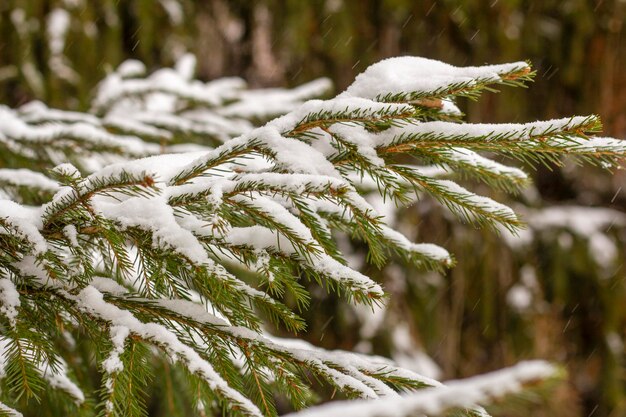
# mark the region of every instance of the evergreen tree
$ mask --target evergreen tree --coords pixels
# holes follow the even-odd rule
[[[612,168],[626,151],[623,141],[589,135],[601,130],[596,115],[522,124],[466,124],[454,102],[455,97],[475,98],[499,85],[522,85],[534,76],[527,62],[462,68],[416,57],[392,58],[369,67],[345,92],[330,100],[304,100],[325,93],[329,83],[323,79],[292,90],[246,91],[240,79],[224,79],[206,83],[193,80],[193,59],[185,56],[174,70],[162,70],[144,78],[145,69],[137,62],[127,62],[101,83],[90,113],[65,112],[34,102],[14,111],[3,107],[0,134],[0,187],[6,199],[0,201],[0,311],[2,315],[2,414],[65,415],[142,416],[154,403],[172,415],[276,415],[276,403],[286,398],[297,411],[316,402],[314,383],[329,385],[346,397],[367,400],[303,411],[304,415],[437,415],[453,412],[468,416],[487,415],[479,405],[560,376],[559,368],[534,361],[479,379],[442,386],[439,382],[402,368],[383,358],[321,349],[298,340],[273,337],[267,329],[271,323],[294,333],[305,329],[298,312],[310,307],[304,282],[313,281],[351,302],[373,305],[386,301],[382,286],[349,266],[336,240],[341,234],[368,245],[368,262],[379,268],[393,255],[418,268],[443,269],[455,264],[447,250],[429,243],[414,243],[388,225],[362,195],[372,188],[397,204],[408,204],[415,195],[432,197],[466,221],[516,231],[522,224],[510,207],[469,191],[446,177],[461,174],[511,192],[528,182],[525,173],[476,153],[487,152],[533,163],[556,161],[565,153]],[[256,128],[252,125],[288,111],[285,115]]]

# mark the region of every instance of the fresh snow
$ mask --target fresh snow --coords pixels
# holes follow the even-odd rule
[[[612,266],[618,255],[618,248],[615,241],[607,235],[607,231],[614,227],[623,227],[626,223],[626,214],[613,209],[597,207],[567,206],[553,206],[540,209],[526,210],[522,213],[525,221],[528,225],[528,229],[518,236],[514,236],[507,232],[503,232],[504,240],[514,249],[524,247],[531,243],[533,236],[549,231],[562,230],[571,241],[570,232],[587,241],[588,250],[591,256],[601,268],[608,268]]]
[[[2,122],[0,126],[0,141],[4,142],[21,144],[26,147],[43,146],[59,147],[72,142],[83,144],[88,149],[92,146],[102,147],[106,149],[116,148],[129,155],[137,157],[156,152],[157,148],[133,136],[116,135],[90,123],[82,121],[77,121],[73,123],[63,124],[58,123],[28,124],[14,111],[0,105],[0,118]]]
[[[418,57],[405,56],[389,58],[372,65],[361,74],[357,76],[355,80],[340,97],[359,97],[375,99],[387,94],[422,93],[433,93],[452,85],[465,84],[473,85],[481,81],[497,82],[501,80],[500,75],[530,68],[525,62],[517,62],[508,64],[473,67],[457,67],[435,60]]]
[[[32,187],[55,194],[50,202],[40,207],[28,207],[9,200],[0,200],[0,220],[8,226],[0,231],[24,239],[33,248],[12,265],[19,274],[73,302],[86,314],[107,322],[112,349],[102,363],[109,390],[116,373],[123,371],[122,355],[129,337],[138,337],[160,348],[174,361],[181,360],[191,372],[205,379],[213,390],[253,416],[262,414],[254,404],[230,386],[181,334],[182,324],[143,322],[104,297],[133,297],[134,302],[149,302],[201,324],[233,343],[248,342],[310,367],[338,387],[353,390],[362,397],[380,401],[338,403],[295,414],[301,416],[428,414],[459,406],[470,406],[519,389],[522,385],[554,375],[555,369],[542,362],[532,362],[475,379],[442,384],[411,369],[426,369],[436,375],[437,367],[412,341],[408,329],[399,326],[391,333],[397,348],[392,355],[410,369],[399,367],[387,359],[337,351],[327,351],[302,341],[282,339],[234,323],[228,309],[212,305],[198,292],[185,288],[184,299],[166,299],[138,279],[148,268],[141,265],[139,249],[126,242],[129,259],[136,259],[128,275],[118,280],[97,276],[84,286],[49,277],[43,253],[71,259],[87,238],[82,224],[61,225],[54,239],[65,238],[72,247],[60,249],[43,239],[57,211],[82,195],[84,214],[124,229],[135,228],[148,232],[155,248],[176,252],[189,269],[198,268],[233,287],[237,296],[278,307],[280,302],[236,277],[222,263],[252,270],[274,280],[270,257],[284,255],[350,291],[381,299],[385,293],[379,284],[330,255],[306,221],[312,219],[331,237],[333,221],[351,223],[356,218],[373,223],[371,232],[396,250],[445,265],[453,263],[450,253],[435,244],[414,243],[393,228],[395,207],[389,196],[362,196],[381,187],[380,172],[403,187],[414,186],[399,174],[391,172],[386,148],[402,143],[429,145],[443,138],[449,139],[440,153],[440,165],[427,166],[397,165],[424,180],[417,187],[440,196],[468,217],[488,215],[506,224],[517,224],[517,216],[509,207],[471,192],[451,180],[437,178],[468,169],[518,183],[528,179],[524,171],[495,162],[466,148],[466,141],[523,141],[547,144],[580,153],[626,152],[624,142],[609,138],[578,138],[577,131],[594,123],[595,118],[579,117],[521,124],[466,124],[447,122],[420,122],[409,117],[415,112],[413,104],[431,106],[448,115],[461,115],[450,96],[419,103],[419,97],[437,96],[445,87],[504,81],[507,74],[527,70],[525,63],[460,68],[423,58],[407,57],[388,59],[369,67],[342,95],[330,100],[308,100],[328,93],[329,81],[323,78],[293,89],[247,90],[243,79],[227,78],[206,83],[194,80],[195,58],[182,54],[174,69],[163,69],[146,76],[146,67],[137,61],[126,61],[99,85],[91,114],[50,109],[41,103],[31,103],[15,110],[0,106],[0,143],[11,151],[33,159],[45,145],[109,149],[112,155],[79,156],[75,168],[61,149],[47,150],[50,160],[63,163],[53,169],[53,174],[73,177],[77,185],[63,187],[43,174],[26,170],[0,169],[0,185]],[[615,256],[615,247],[601,231],[615,222],[626,223],[612,214],[562,209],[554,213],[537,211],[528,217],[532,228],[566,227],[590,239],[590,249],[600,264],[607,264]],[[0,278],[0,311],[14,326],[19,314],[20,298],[13,280]],[[431,387],[416,393],[399,394],[372,375],[381,374],[418,381]],[[52,386],[64,389],[80,403],[85,397],[64,372],[41,371]],[[127,192],[112,184],[110,189],[95,192],[95,186],[124,174],[137,178],[144,193]],[[521,312],[532,302],[532,287],[519,283],[508,291],[507,301]],[[67,26],[59,16],[50,18],[48,26],[57,50],[62,51]],[[358,153],[372,171],[336,161],[346,148]],[[406,93],[418,97],[414,103],[381,103],[385,96]],[[211,139],[207,144],[176,144],[179,135],[195,135]],[[368,122],[392,119],[389,127],[376,132]],[[97,271],[104,262],[103,254],[90,254]],[[161,1],[172,19],[176,19],[172,1]],[[254,124],[283,113],[288,113],[256,129]],[[252,215],[266,219],[264,225],[244,221]],[[254,254],[251,262],[239,254],[246,251]],[[235,214],[233,222],[224,212]]]
[[[506,295],[506,299],[509,306],[511,306],[515,310],[521,313],[527,311],[531,307],[533,299],[533,295],[529,288],[521,284],[517,284],[510,288]]]
[[[163,348],[170,356],[174,360],[178,359],[183,361],[189,371],[205,379],[211,389],[218,391],[224,396],[246,410],[250,415],[257,416],[263,415],[254,404],[240,393],[229,386],[207,361],[206,361],[194,350],[180,341],[171,330],[162,325],[154,323],[143,323],[136,318],[128,311],[122,310],[104,301],[102,293],[92,286],[87,286],[74,298],[78,306],[85,312],[107,321],[112,325],[121,329],[125,328],[130,332]],[[121,330],[112,336],[121,338]],[[120,366],[114,358],[111,365]]]
[[[479,212],[501,218],[511,222],[518,222],[517,216],[511,208],[486,197],[477,195],[470,192],[452,181],[446,180],[438,180],[436,183],[439,188],[445,192],[453,195],[460,201],[459,203],[451,202],[452,205],[458,206],[460,210],[465,210],[468,216],[479,216],[474,212]],[[465,205],[472,207],[471,211],[468,209],[463,209]]]
[[[438,245],[430,244],[417,244],[410,241],[402,234],[388,227],[384,226],[382,228],[383,236],[403,250],[410,253],[414,253],[429,259],[448,265],[452,264],[452,258],[448,251]]]
[[[392,127],[378,134],[373,136],[377,147],[389,146],[400,137],[406,137],[429,138],[433,141],[445,139],[451,140],[461,146],[464,140],[483,138],[485,142],[496,140],[522,141],[541,137],[554,132],[574,129],[590,121],[590,117],[576,116],[576,117],[556,119],[519,124],[499,124],[457,123],[437,121],[417,123],[398,127]],[[623,145],[621,141],[613,142],[606,140],[598,142],[590,142],[589,149],[604,145],[608,147],[618,145]],[[559,142],[571,146],[571,139]],[[580,140],[581,146],[585,145],[588,141]]]
[[[56,363],[54,368],[46,361],[42,359],[34,361],[35,369],[48,384],[52,387],[64,391],[72,397],[76,405],[80,406],[86,399],[82,390],[67,376],[67,364],[62,358],[56,357]],[[6,352],[11,342],[8,338],[0,338],[0,378],[6,375],[7,356]],[[19,413],[0,403],[0,411],[5,411],[10,416],[23,416]],[[27,343],[22,343],[22,348],[28,354],[34,356],[35,352],[28,341]]]
[[[8,319],[11,326],[15,328],[17,316],[18,316],[18,309],[21,305],[19,294],[15,286],[11,280],[7,278],[0,278],[0,312]]]
[[[68,12],[61,8],[55,8],[49,13],[47,20],[47,32],[50,51],[54,56],[62,53],[65,46],[66,37],[70,24],[70,16]]]
[[[81,389],[67,376],[67,365],[62,358],[57,358],[59,361],[59,370],[54,372],[50,366],[41,366],[39,370],[42,374],[43,378],[47,381],[51,388],[63,390],[72,397],[77,405],[81,405],[85,400],[85,396]]]
[[[115,325],[110,327],[110,338],[112,345],[112,349],[109,355],[102,363],[103,370],[109,375],[121,372],[124,368],[124,365],[120,358],[120,357],[124,351],[124,345],[130,333],[129,328],[121,325]],[[112,386],[107,386],[108,391],[112,390]]]
[[[0,403],[0,412],[7,416],[8,417],[23,417],[22,413],[19,412],[9,407],[3,403]]]
[[[325,157],[305,143],[295,139],[282,136],[276,128],[267,126],[253,131],[255,138],[260,141],[274,153],[274,157],[279,166],[295,173],[314,174],[339,177],[339,175],[332,163],[328,161]]]
[[[543,361],[530,361],[521,363],[515,366],[479,376],[456,381],[451,381],[440,387],[427,388],[413,393],[404,394],[399,398],[380,399],[375,401],[368,400],[344,401],[338,401],[286,415],[284,417],[342,417],[346,416],[375,417],[406,417],[416,415],[438,415],[454,408],[463,408],[474,407],[478,404],[489,401],[520,390],[524,384],[529,384],[552,377],[557,371],[555,367]]]
[[[150,232],[157,246],[173,250],[184,256],[197,265],[205,265],[211,263],[205,250],[190,231],[183,228],[176,221],[173,208],[167,204],[163,197],[146,198],[134,197],[121,202],[113,202],[94,199],[93,204],[95,210],[104,217],[113,220],[119,224],[121,228],[136,227]]]
[[[325,94],[331,89],[332,85],[331,81],[326,78],[321,78],[299,86],[291,90],[277,89],[265,89],[242,91],[236,95],[237,100],[232,104],[227,105],[217,109],[218,114],[226,116],[234,116],[262,120],[281,115],[293,111],[295,107],[308,99],[321,96]]]
[[[39,231],[42,224],[41,218],[39,216],[39,210],[23,206],[9,200],[0,200],[0,220],[15,228],[19,236],[25,239],[28,243],[32,245],[35,253],[44,253],[47,249],[47,243]],[[0,234],[7,234],[4,228],[0,228]]]
[[[452,162],[476,168],[493,174],[502,177],[509,177],[515,180],[523,181],[528,179],[528,175],[520,169],[504,165],[484,157],[470,150],[462,148],[451,148],[446,152],[444,152],[445,158]]]
[[[29,170],[24,168],[18,169],[0,168],[0,184],[3,183],[10,184],[15,186],[28,187],[32,189],[37,189],[49,192],[55,192],[60,188],[58,183],[40,173]]]
[[[324,121],[325,115],[344,114],[343,120],[336,121],[345,121],[356,118],[365,120],[370,119],[380,119],[383,115],[387,117],[391,115],[409,115],[414,113],[413,107],[406,104],[389,104],[376,102],[371,100],[357,97],[347,97],[330,100],[310,100],[283,116],[277,118],[268,123],[268,126],[276,127],[281,133],[288,133],[300,125],[307,122]],[[336,122],[331,117],[330,122]]]

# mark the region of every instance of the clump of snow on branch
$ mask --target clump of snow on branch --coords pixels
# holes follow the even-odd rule
[[[399,398],[383,399],[372,401],[337,402],[312,408],[298,413],[289,414],[284,417],[338,417],[348,415],[356,415],[364,417],[400,417],[418,415],[440,415],[450,410],[469,407],[477,404],[488,403],[501,398],[508,394],[515,393],[523,389],[523,385],[529,385],[554,376],[559,371],[554,366],[542,361],[521,362],[515,366],[483,375],[456,381],[449,381],[444,386],[425,389],[417,392],[403,395]]]

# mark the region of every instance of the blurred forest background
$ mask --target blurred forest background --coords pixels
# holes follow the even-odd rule
[[[266,0],[262,1],[190,0],[1,0],[0,5],[0,103],[15,107],[37,98],[56,108],[86,110],[98,81],[127,58],[136,58],[153,69],[174,64],[186,51],[198,57],[197,77],[204,80],[233,75],[244,77],[252,87],[294,86],[321,76],[331,77],[339,93],[367,66],[383,58],[398,55],[418,55],[462,66],[530,60],[538,74],[528,90],[515,89],[484,95],[479,101],[459,103],[471,122],[521,122],[594,113],[601,115],[606,136],[626,139],[626,39],[623,34],[626,0],[549,0],[417,1],[405,0]],[[626,258],[626,183],[623,173],[610,174],[597,167],[582,167],[566,162],[563,167],[534,167],[534,186],[519,196],[495,196],[514,205],[530,225],[517,237],[459,224],[429,200],[390,214],[408,236],[441,244],[455,253],[459,265],[445,275],[405,269],[400,262],[379,271],[364,265],[365,272],[383,281],[391,295],[388,307],[372,314],[315,291],[306,338],[318,345],[388,355],[407,366],[444,379],[466,376],[508,365],[524,358],[545,358],[567,365],[571,378],[549,401],[530,415],[582,417],[626,416],[626,376],[624,338],[626,331],[626,288],[623,263]],[[488,195],[488,190],[473,184],[473,189]],[[361,248],[350,246],[357,255]]]

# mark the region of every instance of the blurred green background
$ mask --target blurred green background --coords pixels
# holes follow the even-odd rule
[[[477,102],[459,102],[470,122],[521,122],[594,113],[602,117],[605,135],[626,139],[626,40],[623,35],[626,1],[555,0],[535,1],[507,0],[464,1],[354,0],[276,1],[172,0],[0,0],[0,103],[15,107],[37,98],[56,108],[87,110],[96,83],[109,71],[128,57],[141,60],[151,69],[172,65],[185,51],[198,57],[198,77],[205,80],[237,74],[256,87],[295,85],[324,75],[332,78],[339,92],[369,65],[387,56],[418,55],[462,66],[529,60],[537,71],[536,81],[528,90],[506,89],[499,94],[486,94]],[[533,171],[535,187],[522,195],[509,198],[531,222],[523,244],[508,243],[495,232],[460,224],[427,200],[397,213],[399,225],[410,237],[442,244],[456,254],[458,266],[446,275],[428,274],[393,265],[380,272],[365,266],[365,271],[385,282],[392,299],[379,324],[373,326],[367,315],[327,295],[316,294],[308,319],[310,331],[304,336],[319,345],[397,356],[403,352],[407,360],[420,361],[417,351],[427,353],[439,366],[442,379],[460,377],[498,368],[524,358],[543,357],[567,365],[571,379],[546,402],[522,415],[583,417],[626,416],[626,377],[624,341],[626,330],[626,291],[623,262],[626,257],[626,194],[624,176],[620,171],[611,176],[598,168],[582,168],[567,162],[564,167],[537,167]],[[550,204],[613,207],[608,223],[582,234],[562,211],[553,222],[532,224],[533,215]],[[589,226],[596,214],[574,216],[579,223]],[[383,323],[404,326],[402,335]],[[59,38],[57,27],[67,27],[67,33]],[[598,253],[611,256],[600,263]]]

